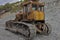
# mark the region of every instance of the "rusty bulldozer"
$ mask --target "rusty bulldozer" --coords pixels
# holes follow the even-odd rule
[[[45,35],[47,35],[51,33],[51,25],[50,27],[48,23],[45,23],[45,19],[44,8],[44,3],[41,2],[41,3],[37,1],[26,1],[28,2],[23,2],[22,4],[23,8],[23,12],[18,12],[20,13],[16,14],[16,18],[13,20],[6,21],[6,29],[11,30],[15,32],[18,32],[22,34],[28,38],[32,38],[33,37],[38,33]]]

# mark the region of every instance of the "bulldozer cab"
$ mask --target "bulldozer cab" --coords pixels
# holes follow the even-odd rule
[[[24,13],[26,13],[36,10],[45,12],[44,11],[44,3],[35,2],[34,0],[34,2],[32,1],[28,2],[23,3],[23,9]]]
[[[22,3],[23,7],[23,14],[24,12],[23,16],[23,20],[25,20],[25,19],[29,21],[29,20],[32,21],[32,20],[39,21],[44,20],[44,3],[42,3],[34,1],[30,1]],[[34,14],[34,12],[35,12],[35,13]]]

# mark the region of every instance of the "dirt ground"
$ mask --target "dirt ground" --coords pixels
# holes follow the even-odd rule
[[[36,37],[35,37],[31,40],[60,40],[60,2],[58,5],[53,7],[54,8],[47,9],[49,8],[44,8],[46,9],[45,12],[46,17],[45,15],[46,19],[46,23],[49,23],[51,25],[52,29],[52,30],[51,34],[47,36],[43,35],[41,35],[37,34]],[[5,25],[4,25],[7,20],[14,19],[15,17],[15,13],[11,14],[5,17],[0,19],[0,40],[25,40],[25,38],[23,36],[19,35],[16,34],[9,31],[5,30]]]

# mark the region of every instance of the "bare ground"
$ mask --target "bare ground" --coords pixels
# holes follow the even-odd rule
[[[36,37],[35,37],[31,40],[60,40],[60,4],[58,5],[53,8],[48,10],[46,9],[48,11],[45,12],[46,18],[46,22],[47,22],[51,25],[52,29],[52,30],[51,34],[47,36],[38,34],[37,33]],[[4,25],[7,20],[14,19],[15,18],[15,14],[14,13],[10,15],[9,15],[4,18],[0,19],[0,40],[25,40],[25,38],[23,36],[15,34],[9,31],[5,30],[5,25]]]

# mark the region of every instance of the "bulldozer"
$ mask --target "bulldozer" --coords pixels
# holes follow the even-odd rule
[[[42,2],[32,0],[25,2],[23,2],[21,3],[23,7],[23,10],[16,14],[16,18],[13,20],[6,21],[5,25],[6,23],[6,29],[16,32],[20,33],[26,37],[29,38],[34,38],[32,37],[36,36],[37,33],[44,35],[49,35],[51,32],[51,27],[47,22],[46,24],[45,19],[44,6],[45,4]]]

